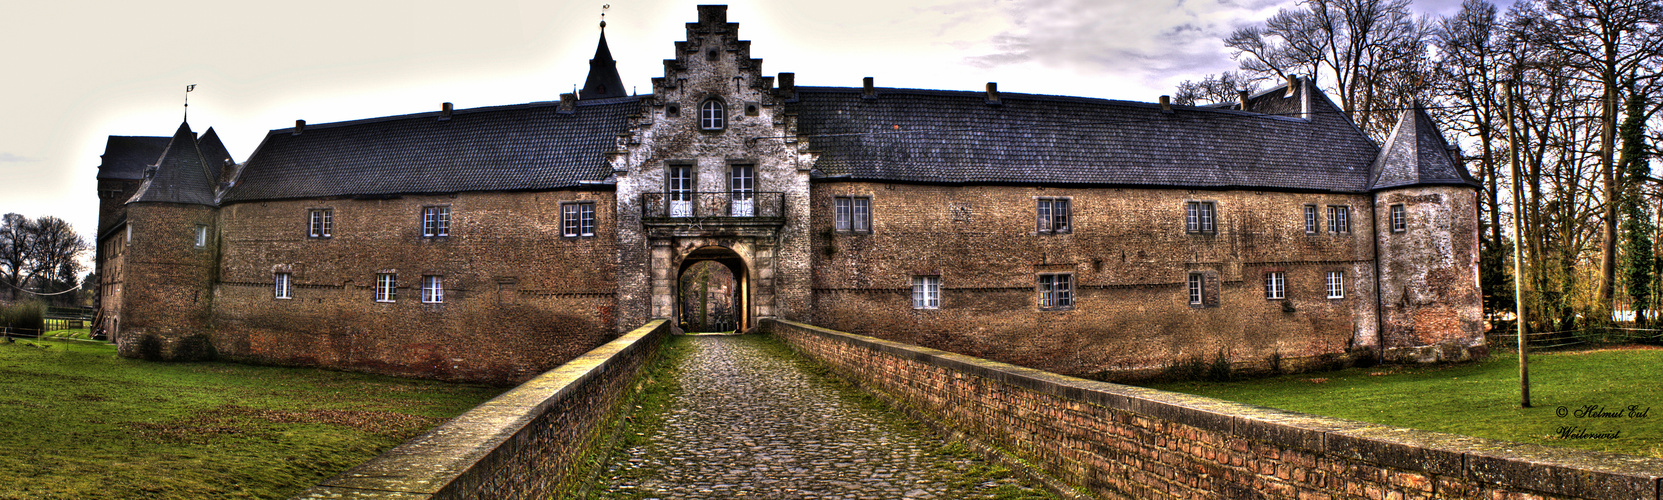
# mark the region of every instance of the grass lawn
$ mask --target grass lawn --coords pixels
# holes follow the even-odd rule
[[[286,498],[321,480],[364,461],[401,442],[500,393],[503,388],[414,380],[321,370],[214,363],[156,363],[119,358],[110,344],[73,340],[0,342],[0,499],[97,498]]]
[[[1519,408],[1518,356],[1504,353],[1482,363],[1450,366],[1387,366],[1229,382],[1187,382],[1156,384],[1155,388],[1295,411],[1388,425],[1490,438],[1663,458],[1663,350],[1655,347],[1630,347],[1613,349],[1531,354],[1530,361],[1532,408]],[[1619,418],[1603,418],[1586,413],[1590,407],[1597,413],[1625,413]],[[1629,405],[1637,405],[1635,417],[1627,416]],[[1614,437],[1586,437],[1616,432]],[[1585,437],[1562,437],[1580,432]]]

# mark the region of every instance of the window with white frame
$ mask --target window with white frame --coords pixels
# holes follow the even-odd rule
[[[292,299],[291,277],[291,273],[274,273],[274,299]]]
[[[871,209],[870,205],[871,201],[870,197],[848,196],[835,196],[834,201],[834,227],[837,232],[868,233],[872,231]]]
[[[450,225],[450,207],[446,206],[433,206],[422,208],[422,237],[447,237]]]
[[[1265,295],[1267,300],[1274,300],[1286,298],[1285,282],[1285,277],[1283,272],[1267,272],[1265,275]]]
[[[941,281],[939,275],[921,275],[913,276],[912,283],[913,309],[936,309],[940,307],[940,287]]]
[[[1201,201],[1186,202],[1185,225],[1187,233],[1215,233],[1215,202]]]
[[[208,227],[204,225],[197,225],[194,229],[195,246],[199,248],[205,247],[207,243]]]
[[[1315,205],[1304,205],[1304,214],[1305,232],[1308,234],[1314,234],[1320,231],[1320,226],[1318,218],[1318,207]]]
[[[566,237],[592,237],[595,233],[595,202],[576,202],[562,204],[562,235]]]
[[[422,294],[421,302],[425,303],[440,303],[444,302],[444,294],[443,277],[435,275],[423,275]]]
[[[1349,206],[1343,206],[1331,205],[1327,207],[1328,209],[1328,229],[1330,233],[1350,233],[1349,214]]]
[[[1187,280],[1188,303],[1195,306],[1203,305],[1204,297],[1204,276],[1200,273],[1188,273]]]
[[[755,168],[751,165],[732,165],[730,171],[729,185],[730,191],[730,215],[736,217],[750,217],[755,216]]]
[[[1406,210],[1404,205],[1400,204],[1390,205],[1390,220],[1391,232],[1404,232],[1406,229]]]
[[[1047,273],[1038,275],[1038,307],[1043,310],[1067,309],[1073,307],[1073,274],[1065,273]]]
[[[396,273],[378,273],[376,277],[375,294],[375,302],[396,302]]]
[[[1071,232],[1071,200],[1066,198],[1038,198],[1036,209],[1037,231],[1042,234],[1054,234]]]
[[[1344,298],[1343,285],[1343,272],[1339,271],[1331,271],[1326,273],[1326,282],[1327,298],[1332,299],[1339,299]]]
[[[326,208],[321,209],[313,209],[309,210],[308,236],[311,238],[328,238],[332,237],[332,228],[333,224],[332,209]]]
[[[684,164],[671,164],[667,166],[666,179],[670,202],[670,217],[693,217],[693,201],[696,183],[692,165]]]
[[[703,102],[700,107],[700,128],[707,131],[722,130],[725,126],[725,106],[718,100],[714,99],[710,99]]]

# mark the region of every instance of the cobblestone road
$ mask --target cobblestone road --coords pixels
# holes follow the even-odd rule
[[[661,428],[643,430],[648,442],[617,451],[591,496],[603,498],[775,498],[779,499],[1012,498],[1055,498],[1022,479],[930,434],[920,425],[861,396],[854,389],[807,370],[807,363],[765,336],[702,336],[671,339],[688,348],[678,372],[681,389],[664,404]],[[634,419],[655,420],[635,414]]]

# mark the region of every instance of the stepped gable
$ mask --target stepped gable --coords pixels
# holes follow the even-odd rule
[[[182,123],[156,164],[156,171],[148,176],[128,203],[138,203],[149,202],[216,205],[214,195],[214,181],[208,174],[203,157],[197,146],[197,138],[187,123]]]
[[[272,130],[242,168],[232,188],[223,196],[223,202],[321,197],[481,191],[542,190],[573,187],[583,183],[605,181],[613,173],[603,154],[615,149],[619,134],[628,130],[630,116],[640,114],[640,101],[634,97],[577,101],[570,112],[561,112],[559,103],[549,102],[454,111],[448,120],[435,112],[326,124],[308,124],[299,129]]]
[[[1377,147],[1337,111],[1312,119],[1203,107],[1176,106],[1166,114],[1158,104],[1073,97],[1003,93],[994,105],[980,92],[879,88],[874,98],[863,99],[861,88],[796,87],[797,102],[788,105],[798,116],[798,132],[808,137],[820,156],[816,164],[821,179],[837,179],[962,184],[1116,185],[1154,187],[1270,189],[1363,192],[1367,187],[1368,166],[1377,155]],[[1319,109],[1334,107],[1324,98],[1309,99]]]
[[[1387,140],[1382,152],[1372,166],[1371,189],[1382,189],[1416,185],[1434,185],[1463,184],[1475,186],[1481,185],[1452,156],[1452,151],[1432,119],[1417,104],[1413,109],[1405,110]]]
[[[108,136],[105,152],[101,155],[102,161],[96,179],[109,179],[138,180],[143,178],[145,168],[156,163],[171,141],[172,137],[132,136],[115,136]]]

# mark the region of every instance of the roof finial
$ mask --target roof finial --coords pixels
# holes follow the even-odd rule
[[[185,121],[189,122],[188,121],[188,97],[190,92],[194,90],[195,84],[188,84],[185,91],[184,114]]]
[[[610,4],[603,4],[602,8],[601,19],[599,25],[600,28],[603,33],[606,26],[605,16],[606,12],[610,8]]]

